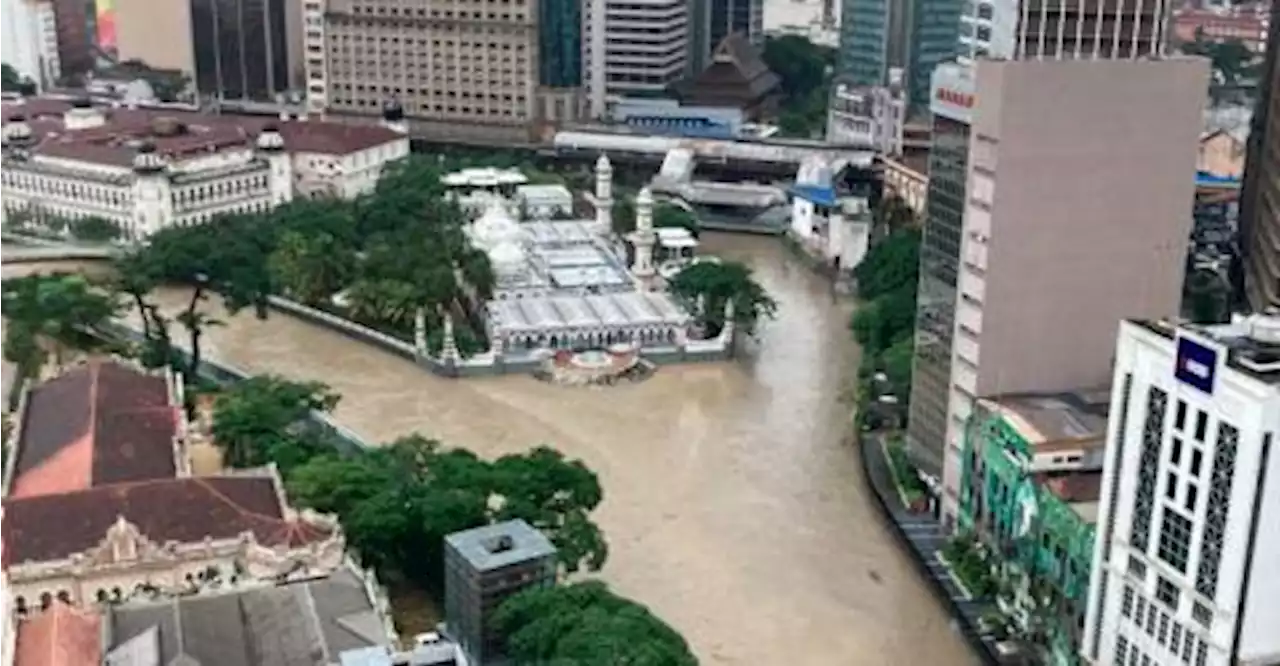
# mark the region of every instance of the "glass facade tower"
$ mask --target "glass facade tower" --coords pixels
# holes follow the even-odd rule
[[[940,479],[947,423],[953,335],[970,132],[968,124],[935,114],[923,238],[921,246],[915,353],[908,431],[908,446],[913,458],[925,473]]]
[[[192,0],[191,14],[196,86],[201,94],[231,100],[272,101],[277,93],[285,92],[288,88],[290,63],[286,25],[286,0]]]

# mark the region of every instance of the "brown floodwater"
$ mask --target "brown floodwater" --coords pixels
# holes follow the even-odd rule
[[[663,367],[646,382],[605,388],[557,387],[523,376],[457,380],[440,379],[403,360],[315,326],[277,314],[262,322],[243,312],[205,335],[207,356],[251,372],[326,382],[343,395],[335,419],[370,442],[384,442],[415,431],[491,457],[545,443],[583,460],[600,475],[606,498],[595,515],[610,542],[610,558],[600,576],[621,592],[645,603],[685,635],[703,664],[871,665],[974,664],[975,658],[878,516],[849,440],[848,385],[858,358],[846,328],[850,305],[834,304],[826,284],[793,260],[775,239],[709,234],[703,250],[747,262],[780,305],[777,319],[762,325],[758,343],[745,345],[741,357],[732,363]],[[184,294],[169,289],[159,299],[175,307]]]

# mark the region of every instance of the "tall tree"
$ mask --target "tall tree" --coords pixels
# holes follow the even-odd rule
[[[773,318],[778,305],[754,278],[751,269],[743,263],[731,261],[715,262],[704,261],[693,264],[685,268],[672,279],[669,285],[670,291],[692,306],[700,302],[705,305],[705,311],[698,314],[713,336],[718,334],[725,322],[726,305],[732,300],[734,304],[734,322],[749,334],[754,334],[760,318]]]
[[[351,281],[356,269],[357,260],[355,250],[327,231],[321,231],[310,235],[290,230],[283,233],[270,257],[270,267],[273,279],[287,294],[309,305],[315,305],[325,303]]]
[[[337,404],[339,397],[322,384],[314,382],[295,382],[274,376],[266,375],[253,377],[237,383],[218,395],[215,402],[212,429],[214,440],[223,450],[227,464],[237,467],[254,467],[274,461],[279,463],[283,447],[308,446],[300,443],[308,436],[303,427],[312,411],[329,412]]]
[[[102,330],[121,309],[113,295],[94,289],[83,276],[61,273],[48,275],[35,275],[4,281],[2,289],[3,311],[7,324],[6,340],[14,344],[14,354],[22,354],[23,358],[10,358],[14,363],[38,366],[39,356],[32,351],[33,346],[43,342],[48,345],[55,362],[62,364],[66,350],[92,348],[97,340],[108,339]]]
[[[136,270],[157,282],[177,283],[190,287],[191,295],[186,307],[176,318],[187,329],[189,338],[189,364],[186,371],[192,377],[198,376],[201,362],[201,337],[208,326],[218,321],[199,309],[212,291],[220,294],[226,311],[231,315],[252,305],[260,318],[267,316],[266,301],[273,289],[267,260],[274,240],[261,218],[252,216],[225,216],[197,226],[165,228],[152,235],[145,246],[139,247],[128,260],[139,265]]]
[[[504,601],[494,616],[495,625],[505,639],[508,654],[516,663],[537,664],[626,664],[630,666],[695,666],[697,662],[683,637],[644,606],[615,594],[601,581],[590,581],[566,585],[526,590]]]

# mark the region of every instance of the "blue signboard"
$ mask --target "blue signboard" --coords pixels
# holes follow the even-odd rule
[[[1216,372],[1218,355],[1215,350],[1186,337],[1178,338],[1175,372],[1175,377],[1183,383],[1191,386],[1207,394],[1212,394]]]

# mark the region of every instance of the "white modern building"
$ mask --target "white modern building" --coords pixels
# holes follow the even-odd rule
[[[1129,320],[1121,324],[1117,345],[1103,488],[1082,653],[1093,665],[1133,664],[1214,666],[1241,665],[1260,666],[1280,663],[1280,470],[1280,453],[1273,444],[1280,429],[1280,316],[1255,315],[1224,325],[1205,327],[1178,326],[1162,321]]]
[[[1172,0],[1147,0],[1134,3],[1080,2],[1051,2],[1047,0],[978,0],[965,3],[960,26],[960,61],[967,62],[986,57],[1001,59],[1130,59],[1164,55]]]
[[[592,117],[603,118],[607,112],[607,103],[627,95],[662,93],[670,85],[684,78],[688,72],[690,29],[690,3],[685,0],[590,0],[583,5],[583,71]]]
[[[900,85],[882,86],[855,86],[841,83],[836,85],[829,103],[826,139],[829,143],[873,147],[877,152],[887,155],[898,155],[902,153],[906,108],[904,91]]]
[[[3,0],[3,37],[0,41],[3,53],[2,62],[13,67],[21,76],[29,78],[41,89],[52,85],[61,74],[57,40],[57,33],[53,2],[45,0]]]
[[[812,158],[800,166],[792,191],[790,226],[787,233],[809,254],[823,263],[842,271],[850,271],[860,263],[869,249],[872,216],[866,198],[842,194],[836,184],[835,179],[847,165],[839,162],[833,164],[821,158]]]
[[[202,223],[218,215],[266,210],[296,197],[332,196],[350,198],[373,189],[386,163],[409,154],[408,137],[387,127],[344,125],[293,118],[214,116],[166,109],[97,107],[84,100],[68,101],[38,98],[3,104],[3,211],[73,219],[100,217],[115,221],[129,238],[141,238],[167,226]]]

